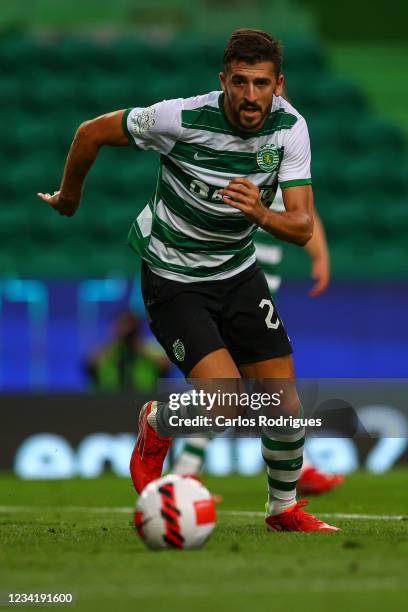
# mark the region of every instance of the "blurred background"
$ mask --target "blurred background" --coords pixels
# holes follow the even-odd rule
[[[99,475],[106,467],[125,476],[135,428],[135,408],[154,388],[157,377],[178,376],[175,368],[169,365],[148,331],[139,286],[140,261],[126,245],[127,230],[154,190],[158,157],[126,148],[102,150],[89,176],[81,208],[74,218],[61,218],[36,198],[36,192],[58,190],[65,158],[75,131],[81,122],[108,111],[151,104],[165,98],[184,97],[217,89],[223,49],[230,32],[239,27],[259,27],[282,39],[288,96],[309,123],[312,145],[315,202],[327,232],[333,277],[329,290],[319,298],[309,299],[310,264],[302,249],[282,244],[282,286],[276,299],[294,345],[296,370],[299,377],[395,378],[407,376],[408,308],[408,155],[407,6],[398,0],[328,3],[323,0],[43,0],[2,0],[0,15],[0,170],[0,404],[6,426],[2,428],[0,469],[13,469],[23,477],[59,477]],[[323,440],[315,441],[315,458],[328,469],[349,472],[363,465],[379,472],[407,458],[406,440],[397,444],[392,440],[373,458],[374,447],[362,449],[349,439],[329,445]],[[208,471],[218,473],[240,472],[253,473],[262,468],[256,441],[241,440],[239,449],[222,438],[212,444],[207,463]]]

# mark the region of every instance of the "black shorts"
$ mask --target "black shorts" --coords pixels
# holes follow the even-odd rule
[[[143,262],[142,273],[142,293],[151,329],[171,360],[175,363],[186,376],[203,357],[220,348],[226,348],[237,365],[251,363],[292,354],[292,348],[288,337],[270,294],[264,275],[256,264],[228,279],[187,283],[172,281],[159,276],[151,271],[147,265]]]

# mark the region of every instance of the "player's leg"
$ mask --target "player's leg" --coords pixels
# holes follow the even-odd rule
[[[212,379],[216,378],[235,379],[240,377],[239,371],[225,347],[225,343],[220,333],[217,321],[219,305],[218,292],[211,291],[211,283],[186,284],[168,281],[155,275],[145,267],[142,274],[142,290],[151,329],[171,360],[178,366],[185,376],[199,379]],[[139,419],[139,431],[130,464],[130,470],[135,489],[140,492],[150,481],[159,477],[167,451],[172,441],[172,429],[169,417],[192,418],[203,413],[203,408],[193,404],[181,405],[175,410],[166,403],[152,401],[143,406]],[[208,392],[216,383],[208,380]],[[230,382],[235,390],[236,383]]]
[[[296,503],[296,487],[303,461],[304,428],[277,427],[267,429],[262,437],[262,454],[267,466],[268,480],[268,514],[273,515],[279,514]],[[301,407],[294,383],[294,370],[291,355],[280,357],[249,364],[242,364],[240,367],[245,377],[258,381],[262,385],[262,389],[271,395],[285,385],[285,392],[282,396],[284,403],[273,416],[278,417],[282,413],[288,416],[299,417],[301,413]]]
[[[296,389],[291,345],[282,321],[279,316],[263,274],[255,267],[244,283],[238,280],[228,301],[224,314],[224,326],[228,349],[245,377],[270,393],[284,391],[279,409],[275,415],[298,417],[303,413]],[[296,501],[296,486],[302,465],[304,438],[304,427],[276,427],[265,430],[262,440],[262,452],[268,469],[268,511],[267,524],[271,529],[292,530],[335,530],[301,510],[301,506]]]
[[[224,392],[240,392],[242,386],[241,375],[237,367],[227,349],[222,348],[211,352],[201,359],[190,371],[186,378],[197,389],[209,394],[213,394],[219,391],[220,381]],[[176,408],[168,403],[157,403],[154,413],[149,414],[148,423],[160,434],[170,434],[174,428],[170,419],[175,416],[179,420],[205,415],[206,404],[186,403],[181,404]],[[218,406],[214,405],[212,409],[212,415],[217,414]],[[228,407],[222,412],[227,414]],[[232,410],[235,417],[235,405]]]
[[[184,476],[197,476],[200,472],[204,463],[206,450],[212,438],[211,434],[210,434],[188,438],[184,443],[182,449],[177,458],[175,463],[172,468],[172,473]]]
[[[211,298],[207,283],[189,284],[170,281],[156,275],[144,264],[142,268],[142,293],[151,329],[171,360],[177,365],[184,375],[188,376],[195,366],[201,362],[205,369],[207,355],[213,354],[211,360],[223,375],[230,376],[240,375],[225,348],[225,344],[216,325],[217,315],[217,301]],[[171,435],[166,433],[169,417],[175,415],[175,411],[171,412],[168,405],[153,401],[143,406],[139,418],[139,429],[135,447],[131,457],[130,470],[135,489],[140,492],[148,482],[160,476],[165,457],[172,440]],[[197,410],[195,406],[180,406],[179,416],[194,417]]]
[[[205,406],[198,406],[192,403],[180,404],[176,409],[168,402],[151,401],[143,406],[139,418],[139,432],[130,462],[130,471],[135,488],[139,492],[151,481],[160,477],[167,452],[172,440],[171,436],[162,434],[173,432],[172,418],[177,417],[179,422],[185,419],[200,416],[205,412]],[[208,392],[213,392],[216,378],[221,374],[229,391],[236,391],[240,374],[227,349],[217,349],[201,359],[191,371],[190,376],[200,381],[200,387]],[[228,382],[226,379],[230,379],[230,387]]]
[[[197,379],[201,381],[204,379],[214,379],[239,378],[240,374],[238,369],[230,356],[225,354],[227,351],[220,350],[206,357],[198,363],[190,373],[189,378]],[[205,451],[213,435],[209,434],[190,438],[186,441],[178,458],[171,471],[177,474],[196,476],[200,472],[205,459]]]
[[[246,284],[239,284],[234,291],[234,299],[225,314],[228,345],[245,378],[250,379],[258,386],[272,394],[285,386],[285,403],[278,409],[287,411],[289,416],[298,417],[301,409],[294,381],[294,368],[291,356],[292,348],[284,326],[271,296],[264,275],[258,268],[254,268]],[[269,511],[276,514],[293,505],[296,497],[296,484],[301,469],[304,434],[303,430],[287,431],[282,429],[275,432],[275,441],[269,440],[265,434],[262,447],[264,459],[271,461],[269,483]],[[288,465],[288,469],[284,472],[277,468]],[[290,462],[282,463],[287,455]],[[270,414],[276,417],[280,414]]]
[[[294,382],[294,369],[291,356],[292,350],[288,336],[272,299],[264,276],[258,268],[254,268],[246,283],[237,284],[233,293],[234,298],[225,312],[225,326],[228,345],[245,378],[250,379],[264,390],[272,394],[285,385],[285,404],[279,408],[287,411],[294,417],[299,416],[301,408]],[[302,464],[304,433],[302,428],[296,431],[279,428],[274,432],[269,431],[262,437],[262,453],[268,469],[268,513],[278,515],[296,503],[296,486]]]
[[[211,432],[206,433],[208,434],[188,438],[184,444],[175,464],[172,469],[172,472],[183,476],[197,476],[201,471],[205,458],[205,452],[213,436]],[[224,388],[226,378],[239,378],[240,374],[230,355],[226,358],[225,352],[221,351],[217,351],[203,359],[191,372],[189,378],[193,378],[200,381],[199,385],[202,389],[204,384],[204,379],[215,379],[222,378]],[[216,498],[219,502],[222,498],[217,495]]]
[[[321,531],[337,531],[336,527],[324,523],[301,509],[306,503],[306,499],[296,503],[296,488],[302,467],[305,427],[293,427],[287,426],[270,428],[262,435],[262,454],[267,466],[268,482],[267,527],[272,530]],[[270,393],[276,391],[277,385],[284,388],[284,396],[289,397],[280,408],[281,413],[295,417],[302,416],[302,408],[296,390],[294,379],[294,370],[291,355],[239,366],[245,376],[261,382]]]
[[[304,457],[303,465],[297,487],[298,494],[310,496],[311,495],[319,495],[330,491],[334,488],[343,483],[345,476],[338,474],[331,474],[320,470]]]

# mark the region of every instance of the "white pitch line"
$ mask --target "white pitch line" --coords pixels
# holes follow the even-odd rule
[[[0,513],[37,512],[72,512],[95,513],[130,513],[135,509],[131,507],[96,507],[88,506],[90,507],[72,506],[4,506],[0,506]]]
[[[337,513],[316,513],[316,516],[324,518],[335,518],[355,520],[408,520],[408,516],[398,515],[377,515],[359,514]],[[217,514],[234,516],[263,517],[265,516],[265,512],[243,511],[218,511]]]
[[[319,513],[318,515],[321,517],[330,517],[343,519],[362,520],[399,520],[401,521],[408,520],[408,515],[374,515],[358,514],[336,513]]]
[[[87,507],[81,506],[13,506],[0,506],[0,513],[39,512],[65,512],[102,513],[123,513],[127,514],[132,513],[134,509],[131,507],[95,507],[89,506]],[[395,520],[397,521],[408,520],[408,516],[400,515],[380,515],[341,513],[317,513],[317,516],[324,518],[331,518],[355,520]],[[217,515],[234,516],[259,517],[264,517],[266,513],[255,511],[234,511],[218,510]]]

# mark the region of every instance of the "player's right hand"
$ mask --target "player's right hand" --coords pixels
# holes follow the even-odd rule
[[[55,191],[52,195],[48,193],[37,193],[37,196],[55,210],[61,215],[66,216],[73,216],[79,205],[63,198],[60,191]]]

